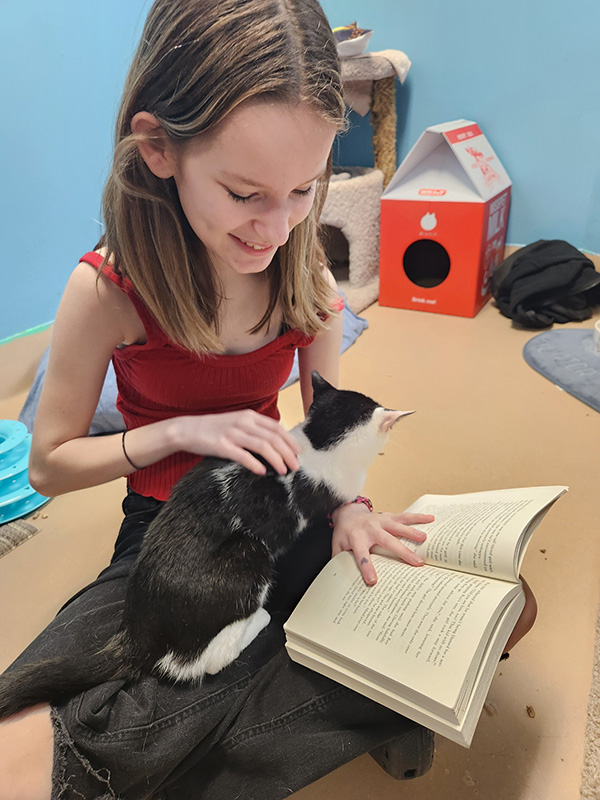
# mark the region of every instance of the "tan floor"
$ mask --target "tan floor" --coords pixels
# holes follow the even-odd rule
[[[598,413],[551,384],[526,365],[520,351],[533,332],[515,330],[491,303],[473,320],[373,306],[364,313],[371,326],[342,358],[342,386],[367,392],[390,407],[415,408],[418,412],[394,432],[385,454],[373,465],[366,490],[379,509],[400,510],[424,492],[448,493],[537,484],[568,484],[572,489],[550,512],[532,541],[523,570],[537,596],[540,610],[535,628],[499,669],[488,698],[492,713],[484,713],[469,751],[438,737],[434,767],[428,775],[414,782],[396,783],[366,755],[294,795],[300,800],[383,800],[400,798],[442,800],[474,797],[486,800],[577,800],[579,785],[596,616],[600,597],[600,539],[598,527],[597,473],[600,420]],[[50,618],[58,605],[86,580],[93,578],[108,558],[118,522],[123,480],[53,500],[35,520],[43,531],[0,561],[0,668],[6,665]],[[284,421],[289,427],[301,417],[297,386],[282,393],[281,407]],[[0,403],[0,417],[15,417],[22,402],[22,384],[10,384],[18,393]],[[528,705],[535,709],[535,719],[525,712]]]

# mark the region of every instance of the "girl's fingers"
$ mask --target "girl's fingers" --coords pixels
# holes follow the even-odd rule
[[[407,539],[412,539],[416,544],[420,544],[427,538],[419,531],[413,528],[415,534],[414,538],[405,531],[399,536],[395,532],[385,531],[377,541],[378,545],[391,552],[405,562],[413,566],[421,566],[425,563],[422,555],[418,554],[413,548],[402,541],[402,538]]]
[[[281,424],[270,418],[263,415],[257,414],[254,412],[258,418],[257,423],[262,427],[271,432],[274,436],[276,438],[282,442],[282,445],[297,455],[301,450],[300,445],[296,438],[284,428]]]
[[[432,515],[404,513],[400,514],[382,515],[382,521],[386,530],[393,535],[399,537],[406,538],[419,543],[425,541],[427,537],[427,533],[417,528],[411,527],[413,525],[427,524],[435,520]],[[384,519],[389,516],[389,520]]]
[[[388,530],[392,535],[401,538],[405,538],[420,543],[424,542],[427,538],[427,534],[419,529],[405,526],[401,526],[392,530]]]
[[[424,559],[416,553],[410,548],[394,539],[394,544],[393,549],[390,545],[388,549],[392,550],[401,560],[410,565],[418,567],[424,565]]]
[[[279,440],[272,441],[263,437],[256,435],[248,435],[244,437],[240,437],[239,445],[247,450],[258,454],[265,458],[279,474],[284,475],[288,472],[288,469],[294,470],[298,469],[299,465],[298,459],[294,452]]]
[[[363,578],[367,585],[374,585],[377,581],[377,575],[371,559],[371,552],[363,547],[353,549],[354,556]],[[411,566],[419,567],[424,565],[424,560],[409,548],[395,540],[382,546],[396,555],[403,561]],[[343,548],[339,548],[337,552],[341,552]],[[333,556],[338,553],[332,552]]]
[[[371,559],[370,549],[377,545],[392,553],[406,563],[412,566],[419,567],[424,565],[424,559],[402,541],[402,537],[421,544],[427,537],[425,532],[410,526],[431,523],[434,519],[433,515],[406,513],[400,514],[389,513],[366,515],[354,518],[340,520],[340,526],[336,520],[332,542],[332,557],[345,550],[352,550],[363,579],[367,585],[374,585],[377,581],[377,575]]]
[[[236,451],[236,455],[232,457],[230,448],[226,456],[235,460],[250,468],[257,474],[265,474],[264,464],[260,470],[256,467],[260,463],[251,453],[261,455],[275,470],[278,474],[285,475],[289,470],[296,471],[299,467],[297,453],[300,448],[295,439],[276,421],[254,412],[250,412],[238,418],[237,423],[226,434],[226,438]],[[240,456],[240,450],[247,451],[248,456]]]
[[[244,448],[232,446],[229,450],[224,453],[223,457],[240,464],[255,474],[261,476],[266,474],[267,470],[264,464],[254,457],[249,451],[244,449]]]
[[[417,513],[404,512],[403,513],[391,515],[395,522],[409,526],[417,524],[426,524],[434,521],[435,517],[433,515]]]
[[[368,549],[361,548],[353,551],[355,559],[359,568],[364,581],[368,585],[374,585],[377,581],[377,575],[371,560],[371,555]]]

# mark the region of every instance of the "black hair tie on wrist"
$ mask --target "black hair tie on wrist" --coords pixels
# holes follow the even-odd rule
[[[136,465],[131,459],[128,454],[126,450],[125,443],[125,436],[127,432],[128,431],[124,431],[122,435],[122,449],[125,457],[129,464],[136,470],[142,469]]]

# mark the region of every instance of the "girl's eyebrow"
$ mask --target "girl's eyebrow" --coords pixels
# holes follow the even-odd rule
[[[232,173],[224,172],[222,174],[225,179],[260,189],[270,188],[260,182],[251,178]],[[319,178],[324,174],[326,168],[325,168],[312,178],[298,184],[299,185],[303,185],[306,183],[310,183]]]

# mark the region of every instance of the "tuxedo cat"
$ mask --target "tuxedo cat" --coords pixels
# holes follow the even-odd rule
[[[381,449],[394,422],[406,412],[387,410],[361,393],[334,389],[315,371],[312,376],[314,399],[305,421],[291,431],[301,445],[300,468],[281,477],[267,464],[267,475],[258,476],[235,462],[209,456],[188,472],[174,487],[172,493],[147,530],[140,554],[130,575],[120,630],[101,651],[20,667],[0,677],[0,719],[41,700],[55,702],[112,679],[135,679],[152,672],[174,681],[198,680],[231,664],[270,620],[263,606],[273,580],[275,559],[291,546],[306,526],[323,519],[340,505],[355,498],[363,489],[368,465]]]

